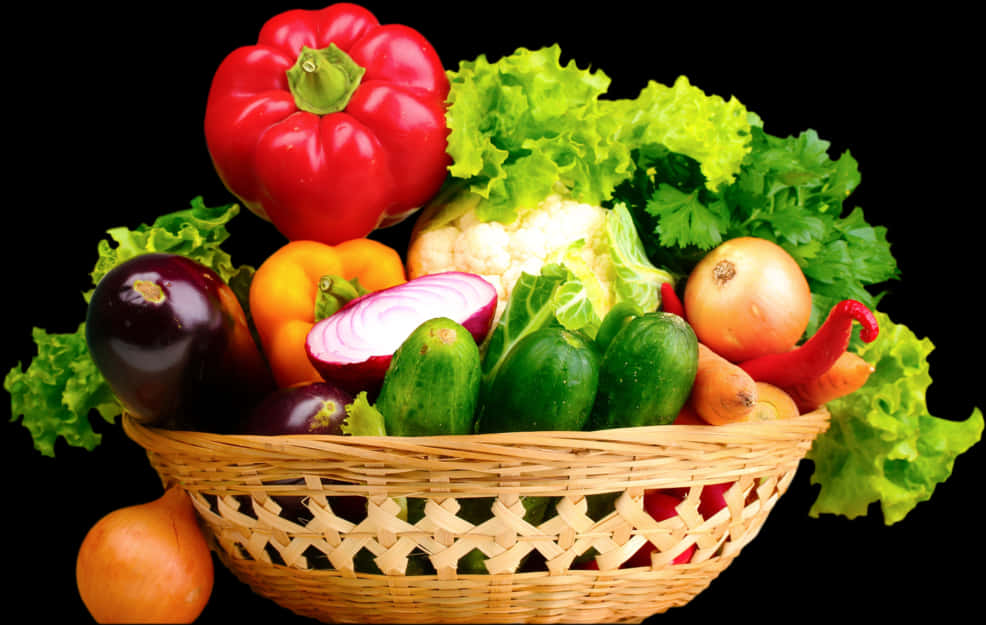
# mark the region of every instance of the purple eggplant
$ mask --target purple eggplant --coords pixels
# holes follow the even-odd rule
[[[213,270],[193,260],[174,254],[148,253],[129,259],[109,271],[96,286],[89,303],[86,320],[86,338],[93,361],[122,405],[141,423],[162,428],[225,432],[232,431],[275,386],[272,376],[252,336],[244,312],[232,290]]]
[[[353,401],[353,396],[335,385],[325,382],[316,382],[278,389],[270,394],[256,406],[237,432],[241,434],[266,435],[310,434],[324,434],[339,435],[343,433],[341,427],[346,417],[345,406]],[[366,517],[366,499],[359,496],[335,496],[328,499],[336,514],[356,524]],[[273,498],[282,508],[281,516],[299,523],[306,522],[312,516],[300,496],[274,496]],[[301,484],[303,479],[272,482],[276,484]],[[241,504],[248,504],[248,498],[243,498]]]
[[[239,432],[246,434],[267,434],[271,435],[290,434],[342,434],[341,426],[346,416],[345,406],[353,401],[353,395],[332,384],[325,382],[315,382],[307,384],[279,389],[271,393],[253,409]]]

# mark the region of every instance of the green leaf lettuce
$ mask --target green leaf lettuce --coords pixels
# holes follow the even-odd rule
[[[369,400],[367,392],[363,391],[356,395],[352,402],[345,406],[346,417],[341,426],[341,434],[353,436],[387,436],[384,416],[379,411]]]
[[[94,409],[105,419],[110,422],[121,413],[121,407],[91,360],[85,340],[83,324],[73,333],[49,333],[39,328],[33,328],[33,338],[39,351],[26,370],[22,370],[20,363],[9,371],[4,380],[4,389],[11,395],[11,413],[15,420],[20,414],[23,424],[30,432],[36,449],[45,456],[54,456],[55,441],[60,437],[72,446],[81,447],[91,451],[100,442],[100,435],[93,430],[87,415]]]
[[[610,199],[616,186],[633,175],[636,165],[631,152],[643,146],[660,145],[694,158],[707,185],[713,189],[732,180],[750,147],[749,116],[739,101],[706,95],[682,76],[670,87],[651,81],[635,99],[604,100],[611,81],[601,70],[580,69],[573,60],[562,66],[558,44],[533,51],[523,48],[491,64],[484,56],[461,62],[457,70],[448,72],[451,88],[448,100],[447,121],[450,130],[448,151],[453,160],[451,176],[467,181],[471,191],[484,198],[477,211],[480,219],[510,223],[520,208],[530,208],[561,187],[581,202],[599,205]]]
[[[859,348],[856,352],[876,367],[865,386],[850,395],[827,404],[832,416],[830,429],[817,438],[807,457],[815,463],[811,481],[821,487],[810,515],[837,514],[852,518],[866,514],[871,503],[879,503],[886,524],[893,524],[905,517],[917,504],[930,498],[936,486],[950,475],[956,458],[981,439],[984,426],[983,414],[978,407],[965,421],[946,420],[929,414],[925,396],[931,381],[927,357],[934,347],[929,338],[919,339],[905,326],[893,323],[886,314],[876,313],[881,330],[876,340]]]
[[[168,253],[181,255],[192,259],[214,270],[227,283],[238,270],[232,263],[229,255],[220,246],[230,236],[226,226],[240,210],[236,203],[207,208],[200,196],[191,201],[189,208],[161,215],[150,225],[142,224],[136,228],[118,227],[106,231],[115,246],[107,238],[98,242],[98,259],[91,275],[94,287],[109,270],[130,258],[145,253]]]

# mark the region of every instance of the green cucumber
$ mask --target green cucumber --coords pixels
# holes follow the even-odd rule
[[[614,305],[607,313],[604,317],[596,334],[595,341],[601,353],[605,353],[606,349],[613,338],[629,321],[643,314],[642,309],[635,302],[628,300],[624,300]]]
[[[518,431],[582,430],[592,408],[599,379],[600,355],[592,341],[581,334],[553,326],[543,328],[533,332],[516,343],[505,357],[500,368],[484,387],[476,421],[476,431],[480,433]]]
[[[462,498],[458,500],[461,508],[456,515],[475,525],[480,525],[493,517],[491,510],[496,498],[484,497],[482,498]],[[525,511],[523,518],[527,523],[536,526],[540,525],[546,517],[550,509],[555,503],[556,497],[529,496],[520,498]],[[489,572],[484,563],[487,557],[481,550],[475,549],[460,558],[457,569],[458,573],[479,574],[485,574]],[[521,561],[520,570],[531,554],[527,554]]]
[[[690,394],[697,370],[698,356],[698,342],[693,329],[680,316],[662,312],[648,312],[629,321],[614,335],[603,355],[600,371],[599,386],[588,428],[592,430],[668,424],[674,421]]]
[[[412,332],[394,354],[374,406],[384,415],[387,435],[404,436],[421,436],[471,433],[477,406],[481,375],[480,354],[475,341],[469,331],[451,319],[442,317],[425,321]]]

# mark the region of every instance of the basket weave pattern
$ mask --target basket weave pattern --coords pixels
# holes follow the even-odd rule
[[[651,615],[686,603],[703,590],[759,531],[772,507],[785,491],[815,437],[828,426],[828,413],[823,409],[790,420],[723,426],[664,426],[585,432],[549,432],[427,437],[237,436],[147,429],[125,416],[124,431],[143,448],[164,483],[178,483],[189,493],[222,561],[256,592],[301,615],[334,622],[639,622]],[[686,495],[673,518],[657,522],[642,508],[645,490],[671,487]],[[706,519],[698,510],[702,485],[733,482],[726,494],[727,506]],[[366,516],[349,520],[333,508],[344,496],[366,498]],[[551,498],[547,513],[535,523],[525,519],[524,498],[529,497]],[[655,546],[650,567],[618,568],[648,540]],[[487,573],[463,573],[462,562],[477,549]],[[284,512],[292,499],[305,505],[303,518]],[[694,545],[691,561],[679,565],[671,561]],[[583,562],[592,555],[599,570],[586,569]],[[593,509],[593,501],[607,501],[601,512]],[[368,561],[379,571],[364,573]]]

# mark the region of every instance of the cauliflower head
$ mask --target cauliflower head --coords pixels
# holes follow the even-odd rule
[[[620,297],[618,285],[630,272],[639,276],[642,268],[646,274],[648,296],[642,306],[655,308],[659,302],[660,283],[671,280],[671,275],[648,264],[630,219],[630,243],[618,239],[626,238],[626,219],[620,220],[623,227],[615,227],[612,209],[581,202],[556,193],[533,206],[520,208],[515,219],[508,223],[480,220],[477,215],[478,197],[465,191],[446,203],[429,207],[419,217],[408,248],[407,265],[410,278],[446,271],[462,271],[478,274],[495,286],[498,294],[497,317],[502,312],[517,281],[523,273],[537,275],[547,263],[561,263],[583,281],[597,314],[602,317]]]

